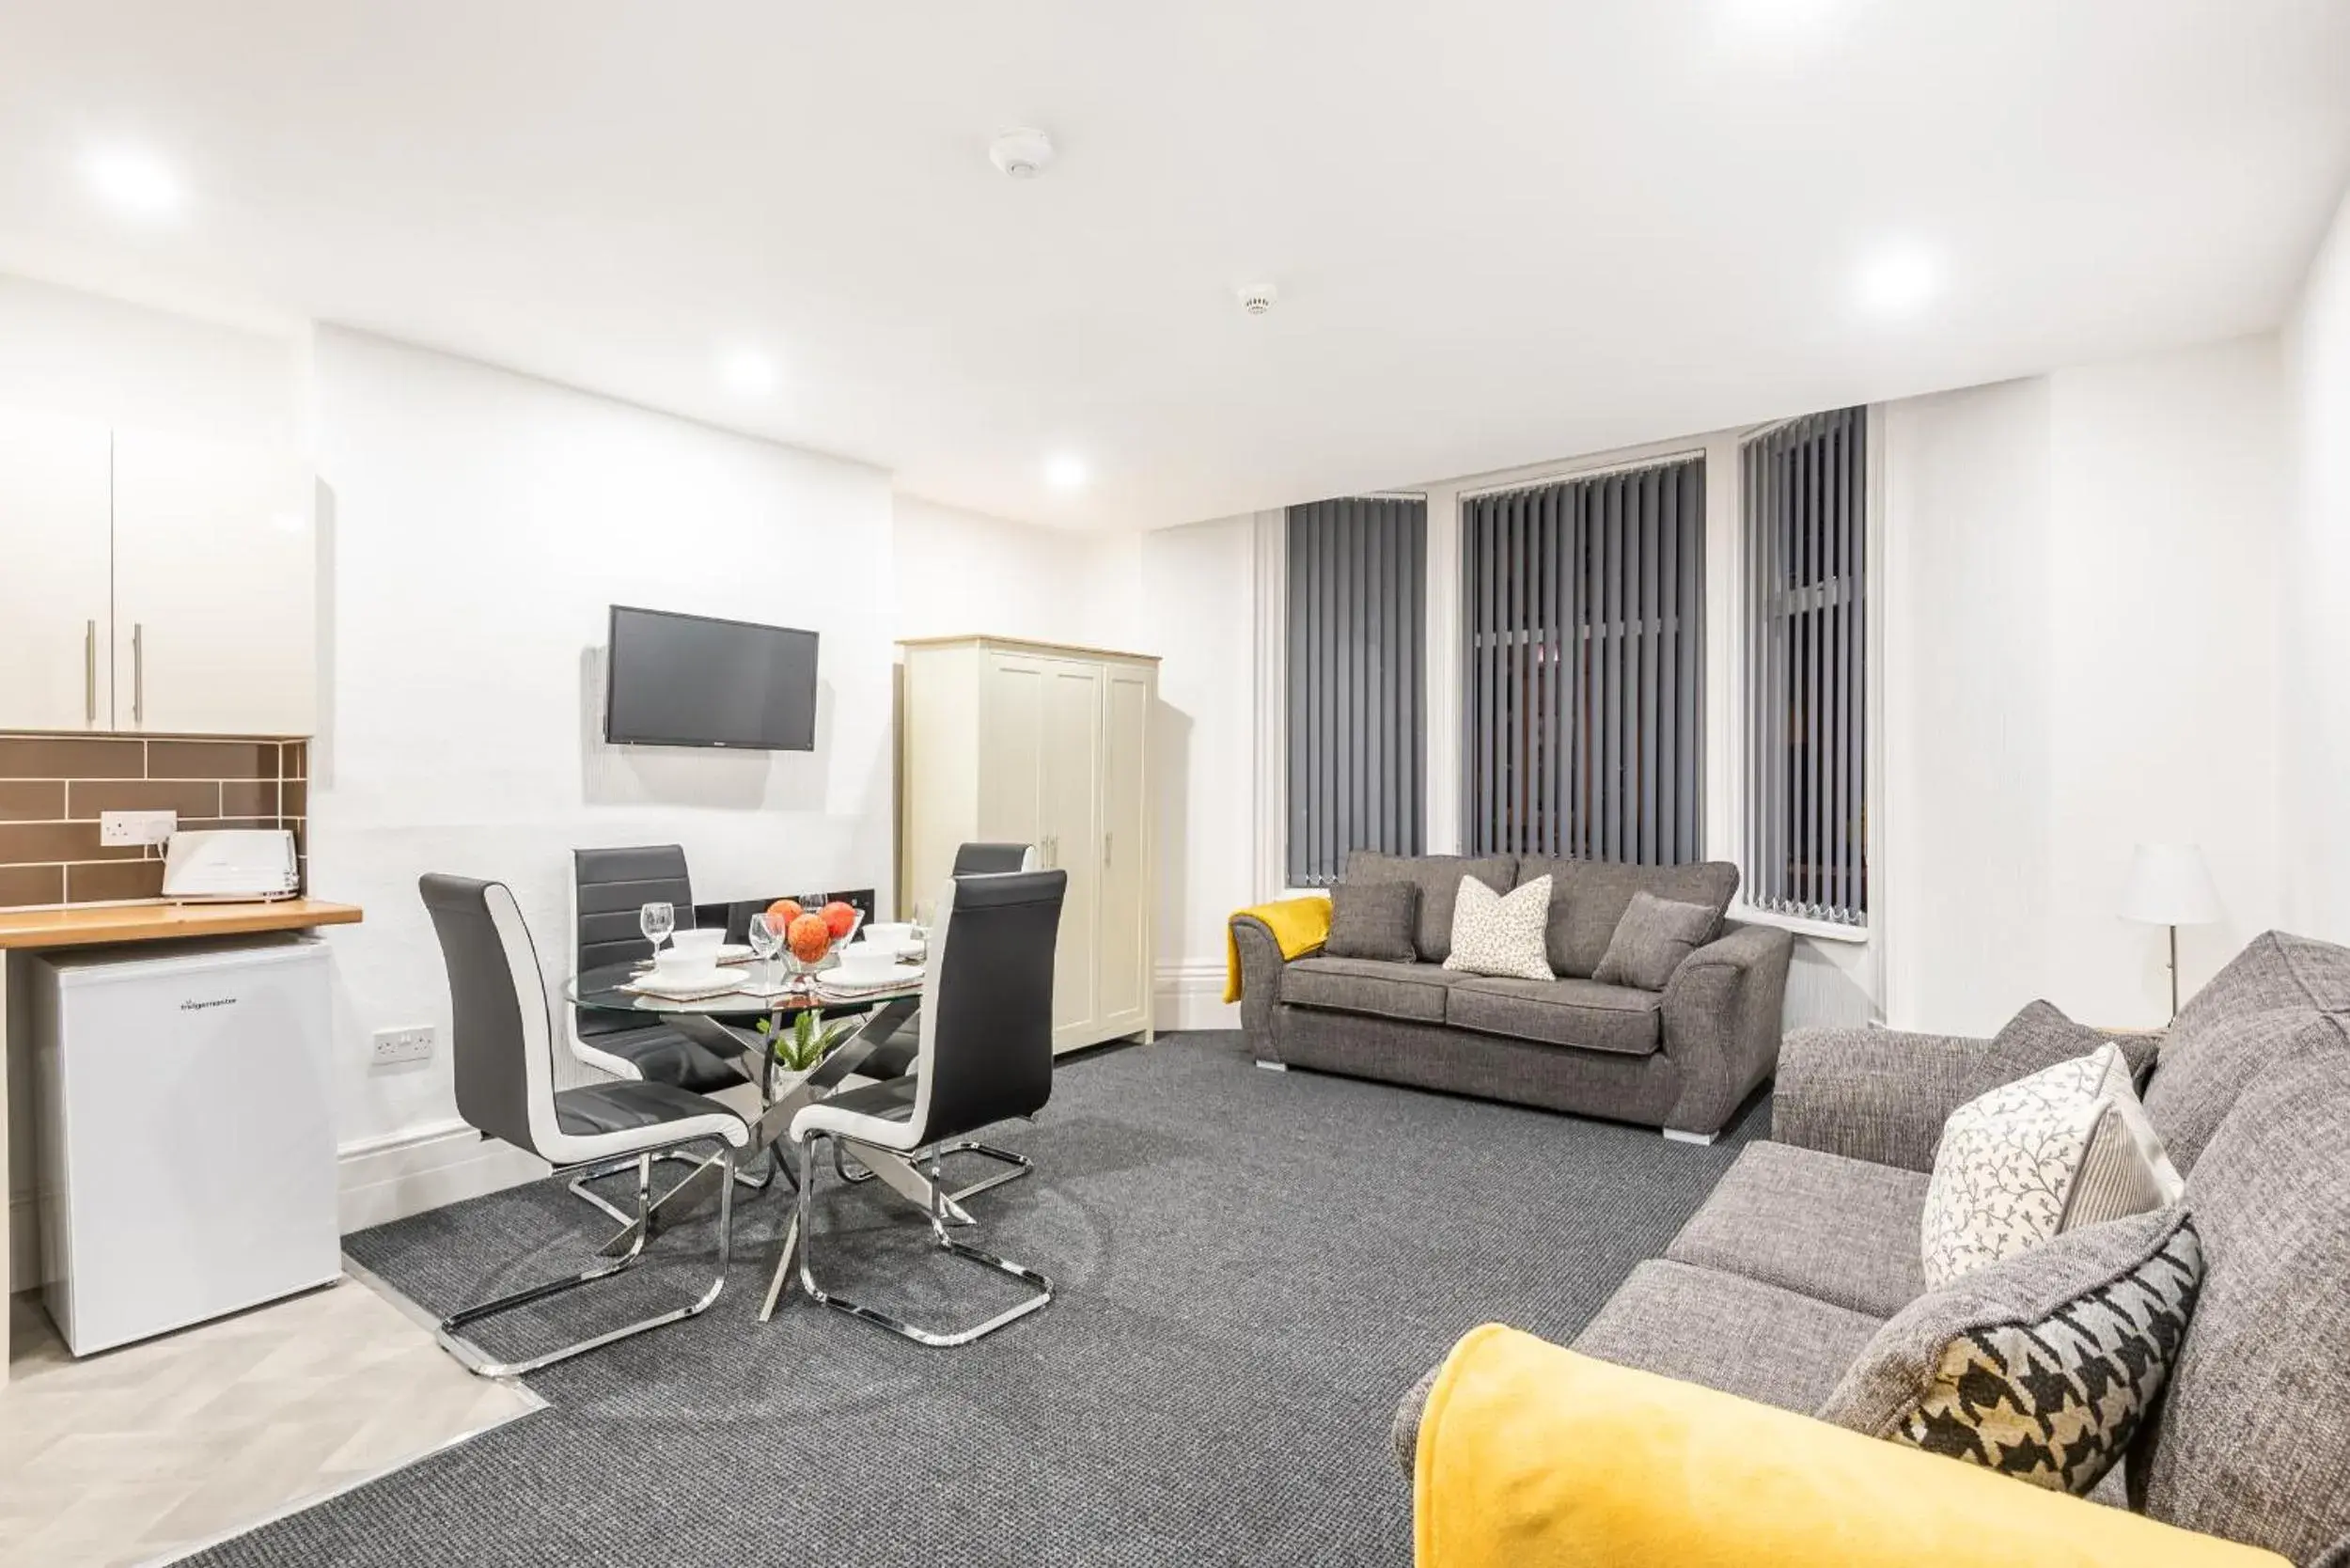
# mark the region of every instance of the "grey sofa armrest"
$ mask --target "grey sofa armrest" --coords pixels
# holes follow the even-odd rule
[[[1254,1057],[1261,1062],[1280,1062],[1274,1028],[1275,1011],[1284,960],[1271,929],[1254,916],[1235,915],[1230,924],[1240,958],[1242,985],[1241,1011],[1243,1034]]]
[[[1418,1435],[1426,1405],[1444,1363],[1440,1358],[1402,1397],[1391,1425],[1391,1441],[1396,1461],[1408,1483],[1415,1476]]]
[[[1945,1123],[1953,1110],[1984,1092],[2082,1054],[2082,1040],[2071,1033],[2029,1033],[1989,1039],[1864,1027],[1795,1030],[1784,1043],[1774,1099],[1772,1136],[1776,1140],[1930,1174]],[[2112,1036],[2135,1073],[2141,1073],[2153,1058],[2154,1040],[2147,1035]]]
[[[1683,1092],[1667,1121],[1667,1129],[1710,1137],[1722,1129],[1749,1092],[1775,1070],[1779,1051],[1786,981],[1794,946],[1790,933],[1775,927],[1743,924],[1692,953],[1668,981],[1662,1001],[1663,1048],[1683,1074]]]

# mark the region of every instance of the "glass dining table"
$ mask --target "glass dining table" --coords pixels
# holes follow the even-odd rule
[[[634,988],[647,966],[624,964],[582,971],[564,986],[564,996],[575,1006],[658,1022],[728,1060],[759,1092],[760,1104],[743,1164],[749,1165],[763,1152],[775,1175],[787,1183],[795,1179],[782,1150],[794,1114],[840,1088],[915,1019],[922,998],[919,980],[890,989],[831,993],[821,987],[771,994],[762,982],[766,964],[744,964],[745,989],[688,999],[664,997]],[[630,1222],[602,1246],[602,1254],[618,1257],[636,1246],[640,1224],[648,1239],[714,1201],[723,1177],[721,1165],[714,1159],[705,1162],[656,1200],[645,1220]],[[858,1015],[859,1027],[806,1073],[785,1070],[776,1058],[769,1031],[780,1032],[795,1014],[812,1007],[829,1018]],[[859,1149],[858,1161],[879,1180],[914,1203],[927,1207],[932,1200],[929,1178],[913,1163],[887,1150]],[[942,1194],[943,1211],[950,1223],[970,1223],[969,1215]]]

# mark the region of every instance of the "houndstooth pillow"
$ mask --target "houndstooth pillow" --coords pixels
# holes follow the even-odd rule
[[[2018,1254],[2066,1231],[2156,1208],[2178,1200],[2184,1185],[2133,1090],[2130,1070],[2118,1046],[2108,1043],[2088,1056],[2056,1065],[1979,1096],[1950,1115],[1935,1158],[1920,1226],[1923,1272],[1928,1289],[1940,1289],[1975,1268]]]
[[[1817,1413],[1823,1420],[1970,1463],[2051,1489],[2087,1494],[2131,1447],[2179,1358],[2203,1271],[2199,1238],[2181,1209],[2173,1207],[2073,1232],[1920,1297],[1881,1327]]]
[[[1475,974],[1547,980],[1556,979],[1547,963],[1544,938],[1549,913],[1551,876],[1544,874],[1503,896],[1473,876],[1463,876],[1455,901],[1449,953],[1442,964],[1446,969]]]

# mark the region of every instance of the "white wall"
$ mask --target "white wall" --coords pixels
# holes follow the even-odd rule
[[[2287,331],[2289,418],[2294,439],[2293,492],[2281,544],[2280,607],[2284,649],[2280,783],[2283,902],[2288,922],[2295,932],[2350,943],[2350,810],[2344,809],[2350,773],[2350,198],[2345,199],[2309,274],[2301,300]]]
[[[2277,340],[2264,336],[1894,404],[1888,409],[1887,682],[1888,863],[1885,870],[1888,1020],[1902,1026],[1985,1033],[2037,996],[2097,1024],[2154,1025],[2169,1013],[2162,933],[2115,916],[2133,844],[2140,839],[2201,842],[2227,910],[2222,923],[2181,932],[2182,991],[2190,993],[2252,935],[2281,919],[2280,843],[2275,829],[2280,670],[2274,608],[2284,504],[2281,380]]]
[[[897,637],[913,638],[980,633],[1071,644],[1089,644],[1098,629],[1089,590],[1099,538],[989,517],[901,494],[893,498]]]
[[[570,849],[580,845],[679,841],[685,846],[699,896],[714,899],[814,886],[891,886],[891,496],[882,472],[707,429],[487,368],[342,331],[321,332],[316,355],[321,524],[332,591],[321,637],[327,701],[313,762],[309,855],[318,893],[366,906],[366,923],[334,932],[343,1145],[378,1152],[444,1130],[453,1114],[442,964],[414,886],[421,870],[446,870],[507,880],[537,933],[550,986],[565,978]],[[612,602],[813,626],[822,635],[817,749],[803,755],[608,747],[600,740],[601,650]],[[375,1070],[366,1062],[371,1030],[439,1023],[445,1049],[419,1068]]]

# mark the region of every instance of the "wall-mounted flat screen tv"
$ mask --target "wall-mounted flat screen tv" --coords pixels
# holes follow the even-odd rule
[[[796,750],[814,749],[819,640],[816,632],[618,605],[610,609],[604,738],[612,744]]]

